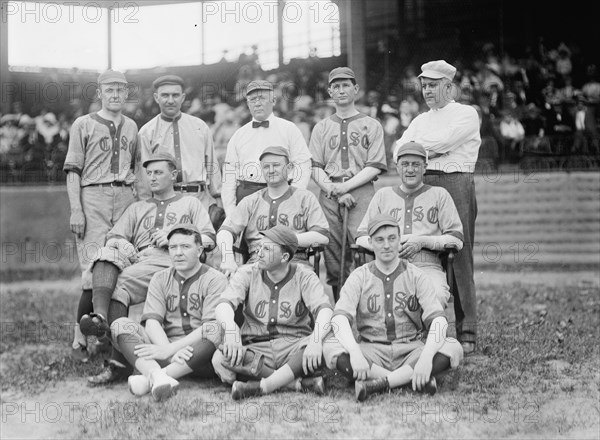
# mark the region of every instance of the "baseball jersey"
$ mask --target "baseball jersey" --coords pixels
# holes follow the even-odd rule
[[[177,159],[177,167],[180,172],[177,181],[186,184],[193,182],[204,182],[208,184],[212,194],[219,194],[221,189],[221,172],[215,155],[212,135],[209,128],[205,122],[198,118],[181,112],[176,118],[165,118],[161,113],[144,125],[139,132],[139,138],[142,163],[152,155],[158,152],[166,152],[172,154]]]
[[[196,197],[179,195],[167,200],[159,200],[152,198],[134,203],[123,214],[107,235],[107,240],[113,238],[123,238],[132,243],[138,249],[152,245],[151,234],[159,230],[168,230],[177,223],[193,223],[201,233],[210,237],[214,242],[216,235],[207,212]]]
[[[312,156],[312,166],[322,168],[330,177],[352,177],[368,166],[387,171],[387,166],[384,142],[383,129],[379,121],[360,113],[347,119],[342,119],[336,114],[319,122],[314,128],[310,140],[309,149]]]
[[[406,193],[400,189],[399,185],[379,189],[375,194],[368,207],[366,213],[357,230],[357,237],[368,235],[367,230],[370,219],[379,214],[389,214],[398,221],[403,243],[405,238],[413,236],[439,236],[448,234],[464,241],[462,224],[453,200],[447,190],[441,187],[433,187],[425,184],[418,190],[411,194]]]
[[[428,328],[435,318],[445,316],[430,279],[416,266],[401,259],[397,268],[389,275],[382,273],[373,261],[359,267],[351,273],[341,290],[340,297],[335,307],[333,316],[342,315],[348,319],[351,325],[355,322],[361,341],[389,344],[393,342],[407,342],[420,338],[423,328]]]
[[[226,218],[220,229],[231,232],[235,240],[243,231],[250,253],[256,250],[262,237],[259,233],[279,224],[290,227],[297,233],[312,231],[328,236],[329,226],[322,209],[313,193],[307,190],[290,187],[283,195],[276,199],[270,198],[267,187],[244,198],[234,210],[232,214]]]
[[[278,283],[272,282],[265,271],[259,269],[256,264],[251,264],[240,267],[230,280],[229,285],[221,297],[219,303],[229,303],[235,311],[240,303],[244,303],[244,315],[245,319],[241,329],[242,338],[246,341],[254,339],[271,339],[288,336],[294,338],[306,337],[312,333],[313,316],[316,317],[322,308],[332,308],[329,300],[318,277],[311,270],[290,262],[288,275]]]
[[[412,141],[422,144],[426,150],[441,154],[442,155],[428,160],[427,170],[436,170],[448,173],[457,172],[469,172],[473,174],[481,142],[479,122],[479,118],[476,111],[472,106],[457,103],[453,101],[442,108],[428,111],[417,116],[411,123],[400,139],[396,143],[394,152],[407,142]]]
[[[227,287],[227,277],[218,271],[206,265],[202,264],[199,270],[194,275],[187,279],[183,278],[174,268],[165,269],[155,273],[149,285],[141,321],[143,325],[147,319],[154,319],[161,323],[169,340],[181,338],[210,321],[216,321],[215,310],[221,294]]]
[[[303,136],[298,127],[291,122],[271,114],[268,119],[269,127],[252,128],[252,120],[236,131],[228,143],[223,171],[222,201],[227,212],[231,211],[236,204],[236,184],[238,180],[262,183],[266,182],[262,174],[259,157],[268,146],[281,146],[289,150],[290,162],[294,164],[294,174],[289,176],[293,179],[293,185],[306,190],[311,176],[311,156]]]
[[[64,172],[74,172],[80,175],[82,187],[95,184],[118,182],[124,182],[131,184],[135,181],[136,163],[139,154],[137,140],[138,131],[135,122],[122,114],[121,123],[117,127],[113,122],[100,117],[96,112],[77,118],[71,128],[68,150],[63,168]]]

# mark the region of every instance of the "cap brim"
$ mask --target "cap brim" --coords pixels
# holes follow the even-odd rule
[[[447,78],[447,77],[439,72],[431,70],[426,70],[421,73],[418,77],[423,77],[433,79],[438,79]]]
[[[345,74],[341,74],[335,76],[329,80],[329,83],[333,82],[334,80],[341,79],[355,79],[355,77]]]

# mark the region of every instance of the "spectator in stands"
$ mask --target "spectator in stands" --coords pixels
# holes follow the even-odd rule
[[[523,126],[516,117],[514,112],[510,110],[504,110],[502,119],[499,126],[501,135],[504,139],[501,158],[511,163],[516,163],[520,157],[522,149],[522,145],[525,133]]]
[[[587,67],[587,73],[588,81],[584,84],[582,88],[583,94],[586,99],[590,104],[597,105],[600,103],[600,82],[598,81],[596,65],[593,64]]]
[[[234,109],[229,108],[224,114],[220,120],[214,124],[211,128],[213,135],[215,150],[215,154],[220,168],[222,169],[228,143],[231,138],[240,125]]]
[[[577,95],[577,103],[575,108],[573,109],[575,126],[575,135],[573,149],[574,153],[592,154],[597,155],[600,153],[599,142],[599,134],[593,105],[592,107],[581,93]]]
[[[524,144],[523,148],[524,152],[551,153],[551,147],[549,139],[545,135],[545,120],[541,115],[541,111],[534,103],[530,103],[527,107],[524,116],[522,120],[525,136]]]

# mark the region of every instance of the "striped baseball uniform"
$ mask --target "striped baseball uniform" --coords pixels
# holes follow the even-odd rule
[[[353,271],[341,290],[340,298],[335,307],[333,316],[344,315],[351,324],[356,324],[359,345],[367,360],[392,370],[406,364],[415,366],[424,345],[421,339],[423,330],[429,327],[435,318],[445,316],[428,275],[412,264],[401,259],[396,269],[391,274],[384,274],[377,267],[374,260]],[[346,350],[334,337],[329,337],[324,344],[324,356],[329,367],[335,368],[337,357]],[[448,337],[448,348],[439,351],[449,354],[452,367],[457,366],[461,356],[460,344]]]
[[[148,293],[140,323],[126,317],[119,318],[112,323],[111,330],[113,337],[117,342],[120,350],[133,366],[137,358],[133,348],[137,344],[152,343],[143,326],[149,318],[160,322],[170,343],[180,339],[201,327],[202,335],[190,343],[193,350],[192,358],[185,362],[194,371],[206,369],[206,360],[193,358],[197,356],[202,357],[207,349],[207,340],[214,346],[208,348],[210,356],[222,341],[220,326],[216,323],[215,310],[221,292],[227,287],[227,278],[218,271],[206,265],[202,264],[197,272],[186,280],[171,267],[155,273],[148,287]],[[172,361],[168,360],[158,361],[161,366],[167,365]],[[127,335],[126,341],[118,340],[119,335]]]
[[[212,135],[210,129],[206,123],[199,118],[183,113],[171,120],[159,114],[140,129],[139,137],[141,156],[141,163],[157,152],[162,151],[172,154],[177,159],[177,168],[180,172],[178,176],[178,183],[189,184],[207,183],[210,193],[214,196],[220,195],[221,189],[221,172],[215,155]],[[139,190],[141,199],[149,197],[151,193],[146,177],[144,176]],[[205,191],[196,193],[202,201],[206,210],[213,202]]]
[[[335,114],[319,122],[312,131],[309,147],[312,157],[312,166],[324,169],[333,182],[341,182],[344,177],[349,178],[353,177],[366,167],[372,167],[387,171],[383,129],[379,121],[360,113],[345,120]],[[343,230],[343,217],[342,210],[336,199],[328,199],[322,190],[318,198],[330,226],[330,241],[325,251],[325,259],[327,270],[327,282],[332,285],[337,285],[339,276]],[[356,236],[356,230],[365,213],[368,203],[375,193],[373,183],[368,183],[350,192],[358,204],[348,211],[348,242],[353,243]],[[352,262],[348,251],[344,267],[347,274]]]
[[[251,255],[259,248],[259,243],[262,238],[260,232],[269,229],[278,224],[288,226],[297,233],[301,233],[309,231],[315,231],[327,236],[329,227],[327,220],[315,196],[311,191],[290,187],[286,193],[277,199],[272,199],[268,193],[268,187],[244,198],[234,210],[230,216],[226,218],[221,228],[230,232],[236,240],[243,231]]]
[[[82,275],[83,289],[92,289],[91,265],[100,249],[105,243],[106,235],[127,208],[135,200],[131,186],[135,180],[135,173],[139,154],[137,140],[138,131],[135,122],[126,116],[121,116],[121,123],[117,127],[113,122],[100,117],[97,112],[76,118],[71,128],[68,150],[63,168],[64,172],[74,172],[80,176],[81,193],[80,198],[86,222],[85,233],[82,239],[75,237]],[[116,182],[123,186],[108,186]]]
[[[273,283],[265,271],[261,270],[254,264],[242,266],[231,278],[229,285],[221,297],[219,303],[229,303],[235,311],[240,303],[244,303],[244,315],[245,319],[241,329],[242,338],[244,345],[248,343],[281,338],[287,342],[304,338],[312,333],[312,316],[316,317],[322,308],[331,308],[331,304],[318,277],[310,269],[290,262],[288,275],[278,283]]]
[[[227,287],[227,277],[220,272],[208,266],[203,264],[197,273],[188,279],[182,278],[172,267],[156,273],[149,284],[147,296],[141,320],[142,325],[149,319],[154,319],[162,324],[166,334],[170,340],[176,340],[182,338],[197,328],[210,323],[214,326],[204,326],[210,334],[206,335],[217,347],[220,341],[220,332],[216,323],[215,308],[220,299],[220,295]]]
[[[191,223],[198,227],[201,233],[215,240],[215,233],[207,212],[197,198],[190,196],[177,195],[171,199],[162,201],[154,198],[134,203],[123,215],[108,234],[106,239],[121,238],[131,242],[138,251],[138,261],[129,266],[128,259],[119,254],[115,262],[115,250],[111,248],[103,248],[101,259],[112,262],[122,269],[118,279],[113,298],[127,305],[142,303],[146,298],[146,291],[151,278],[157,271],[172,266],[167,249],[153,247],[151,236],[153,232],[160,230],[168,230],[177,223]]]
[[[462,224],[451,196],[444,188],[425,185],[412,194],[408,194],[401,190],[399,185],[379,189],[368,206],[366,214],[358,228],[357,237],[368,235],[367,228],[370,219],[379,214],[389,214],[397,220],[400,227],[401,239],[403,243],[411,236],[438,236],[449,234],[463,241]],[[425,271],[432,279],[434,286],[443,305],[447,303],[450,293],[438,254],[442,249],[436,251],[422,248],[420,252],[414,255],[410,262]]]

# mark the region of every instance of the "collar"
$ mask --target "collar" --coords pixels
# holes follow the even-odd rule
[[[272,111],[271,114],[264,120],[270,122],[270,124],[272,123],[275,117],[274,113]],[[264,121],[259,121],[252,117],[252,121],[251,119],[250,124],[253,122],[262,122]]]
[[[164,115],[162,113],[159,115],[161,119],[167,122],[172,122],[180,120],[182,116],[182,112],[180,111],[178,115],[172,118]]]

